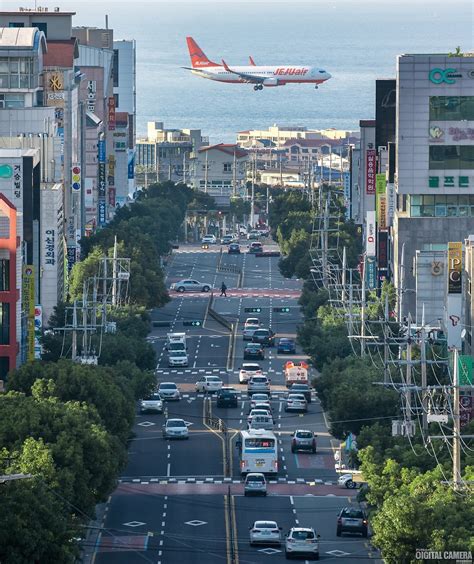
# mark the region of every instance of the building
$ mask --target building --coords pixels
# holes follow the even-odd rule
[[[135,168],[139,183],[146,186],[150,182],[167,180],[188,182],[191,169],[191,156],[193,152],[197,151],[203,146],[209,144],[209,139],[201,135],[201,129],[165,129],[163,122],[152,121],[147,123],[147,137],[138,139],[136,145]]]
[[[416,305],[413,263],[417,251],[436,250],[446,250],[450,242],[464,241],[474,230],[474,57],[452,57],[445,54],[400,55],[397,62],[396,162],[395,188],[397,200],[393,229],[393,268],[395,284],[404,294],[402,315],[415,314]],[[447,316],[459,314],[448,311]]]
[[[307,140],[312,139],[344,139],[352,135],[352,132],[333,129],[319,130],[309,130],[303,126],[279,126],[275,124],[266,130],[249,130],[238,132],[237,137],[237,144],[244,148],[251,148],[256,143],[262,140],[267,140],[271,141],[278,147],[284,145],[286,141],[298,139],[303,139]]]
[[[243,191],[245,187],[248,157],[248,153],[235,144],[220,144],[202,147],[192,154],[190,168],[190,184],[193,188],[201,190],[214,196],[222,196],[228,203],[232,195],[240,195]]]

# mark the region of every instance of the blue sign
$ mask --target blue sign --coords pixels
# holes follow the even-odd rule
[[[134,179],[134,162],[135,156],[133,151],[130,151],[128,155],[128,179]]]
[[[99,163],[105,163],[106,161],[106,149],[105,140],[99,140],[98,143],[98,159]]]
[[[102,226],[105,225],[106,221],[106,206],[105,201],[99,201],[98,204],[98,224]]]
[[[377,288],[377,279],[376,258],[374,257],[366,257],[366,282],[368,290],[373,290]]]
[[[350,176],[350,172],[344,172],[343,175],[344,202],[345,208],[345,218],[349,221],[351,214],[351,193]]]

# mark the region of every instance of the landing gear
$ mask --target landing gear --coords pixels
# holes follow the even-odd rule
[[[254,85],[254,90],[257,91],[259,90],[263,90],[263,85],[261,84],[258,84]]]
[[[315,85],[315,89],[318,89],[318,85]]]

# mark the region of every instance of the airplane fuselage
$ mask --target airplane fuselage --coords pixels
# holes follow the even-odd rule
[[[327,80],[332,76],[325,71],[316,67],[292,65],[282,65],[280,66],[232,66],[232,71],[228,71],[224,66],[210,66],[203,68],[197,68],[191,71],[194,74],[211,80],[230,83],[247,83],[252,82],[248,79],[241,76],[235,73],[240,73],[256,79],[263,79],[262,85],[267,87],[284,85],[288,83],[304,83],[319,84]]]

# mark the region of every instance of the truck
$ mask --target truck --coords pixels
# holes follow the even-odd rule
[[[171,351],[186,351],[187,347],[186,340],[186,333],[167,333],[167,341],[165,346],[166,350]]]
[[[308,372],[309,366],[306,362],[302,361],[298,362],[294,361],[287,361],[284,365],[283,371],[285,379],[285,383],[288,388],[293,384],[297,383],[300,384],[308,384]]]

